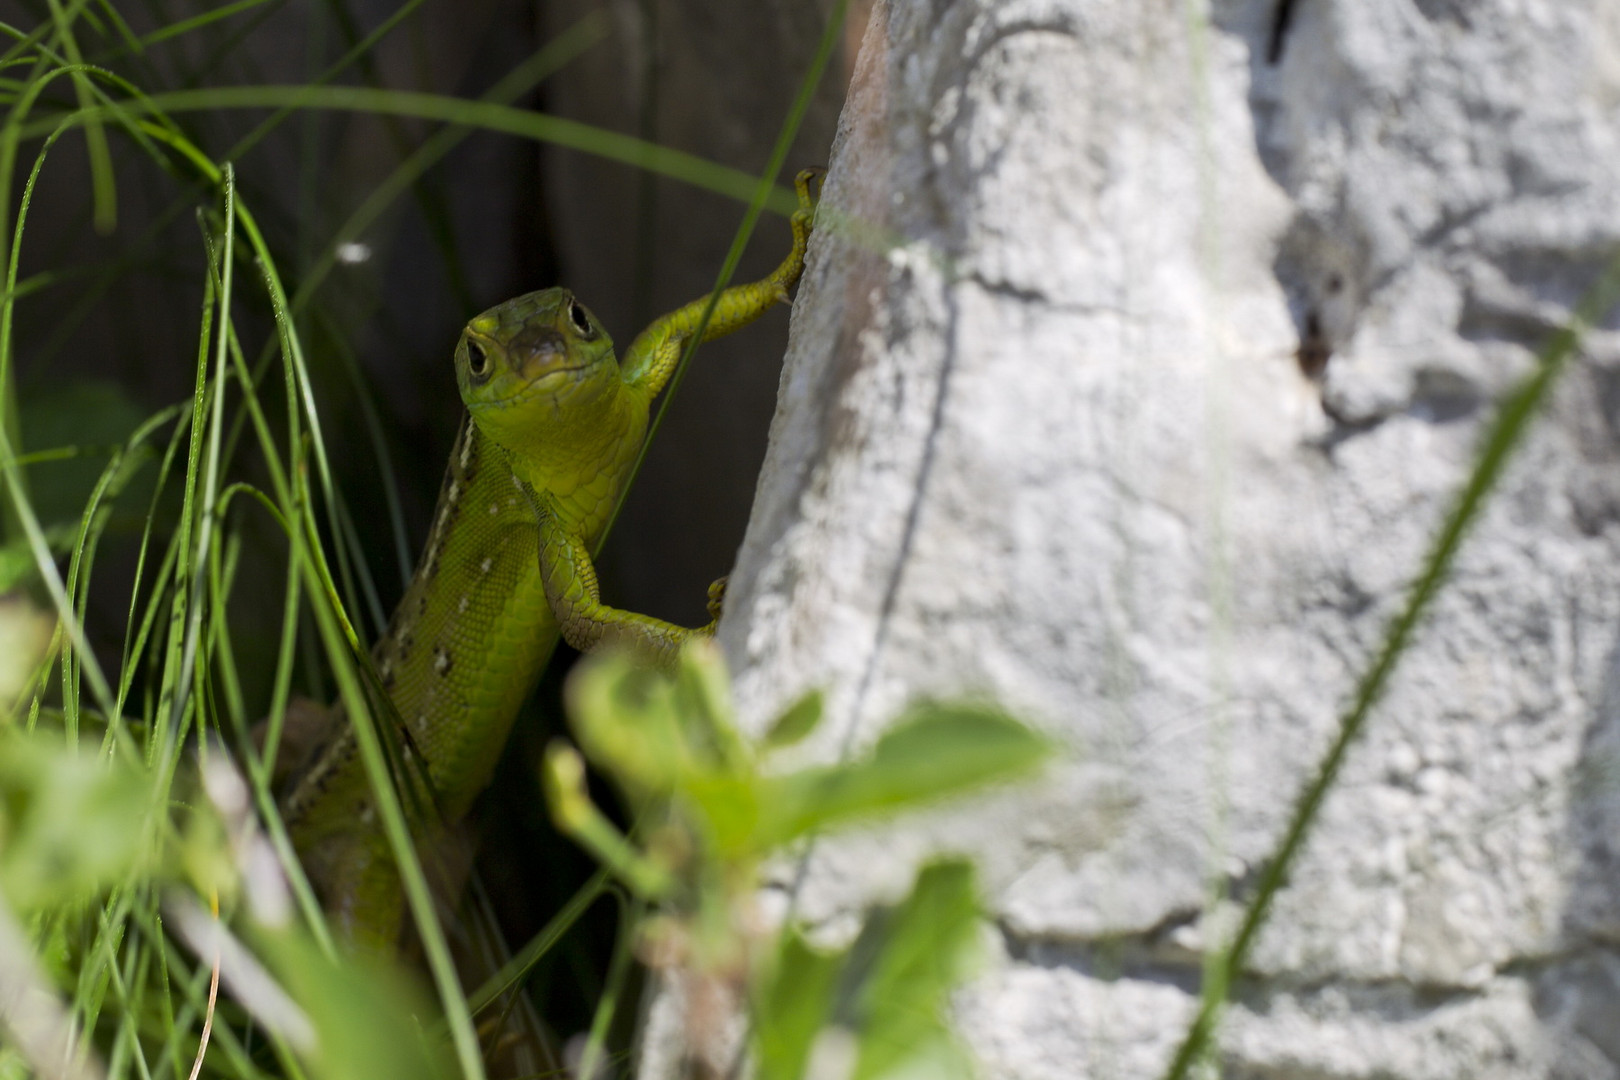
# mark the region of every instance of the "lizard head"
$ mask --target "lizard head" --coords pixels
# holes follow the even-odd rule
[[[507,446],[533,438],[546,428],[592,414],[592,404],[608,397],[621,381],[612,341],[595,317],[564,288],[551,288],[513,298],[472,319],[465,327],[454,355],[459,394],[482,430],[497,441]]]

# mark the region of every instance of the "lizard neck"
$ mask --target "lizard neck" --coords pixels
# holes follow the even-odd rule
[[[603,526],[627,480],[627,474],[645,438],[649,419],[648,397],[637,389],[615,380],[601,392],[571,400],[567,409],[557,413],[548,403],[536,403],[533,424],[522,427],[523,435],[497,441],[479,428],[475,414],[471,428],[489,449],[503,456],[512,473],[534,491],[546,493],[550,509],[565,524],[591,541]]]

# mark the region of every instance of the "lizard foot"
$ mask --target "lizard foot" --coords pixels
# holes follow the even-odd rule
[[[707,610],[711,618],[711,629],[718,621],[723,611],[723,602],[729,579],[729,574],[716,580],[708,587],[708,595]]]

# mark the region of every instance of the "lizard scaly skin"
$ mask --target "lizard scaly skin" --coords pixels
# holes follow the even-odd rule
[[[621,363],[598,321],[565,289],[554,288],[514,298],[471,320],[454,353],[458,386],[468,412],[452,452],[426,548],[386,632],[372,650],[377,672],[405,729],[404,744],[421,757],[440,825],[418,828],[418,843],[461,817],[488,782],[516,714],[559,636],[584,650],[612,643],[666,666],[690,636],[712,634],[713,624],[694,630],[602,604],[590,554],[624,487],[648,428],[650,407],[699,325],[707,296],[656,320],[634,340]],[[377,818],[353,733],[345,721],[283,792],[280,807],[305,868],[341,934],[361,948],[384,953],[395,946],[404,905],[397,870]],[[729,334],[784,300],[800,276],[814,208],[810,187],[818,172],[809,169],[796,179],[801,209],[792,216],[793,248],[771,276],[723,291],[703,339]],[[711,613],[718,615],[718,585],[711,590]]]

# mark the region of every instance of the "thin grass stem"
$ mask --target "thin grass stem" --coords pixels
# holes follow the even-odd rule
[[[1362,677],[1330,747],[1298,799],[1284,835],[1258,877],[1254,897],[1232,939],[1220,955],[1217,969],[1226,986],[1234,986],[1270,913],[1272,903],[1286,881],[1355,740],[1364,727],[1411,642],[1416,629],[1444,583],[1464,539],[1486,505],[1487,498],[1529,430],[1531,421],[1579,346],[1586,329],[1595,324],[1620,301],[1620,258],[1616,258],[1583,298],[1569,322],[1557,332],[1542,351],[1536,370],[1502,401],[1484,439],[1476,464],[1436,537],[1401,612],[1391,622],[1374,661]],[[1223,999],[1206,995],[1165,1074],[1165,1080],[1181,1080],[1210,1047]]]

